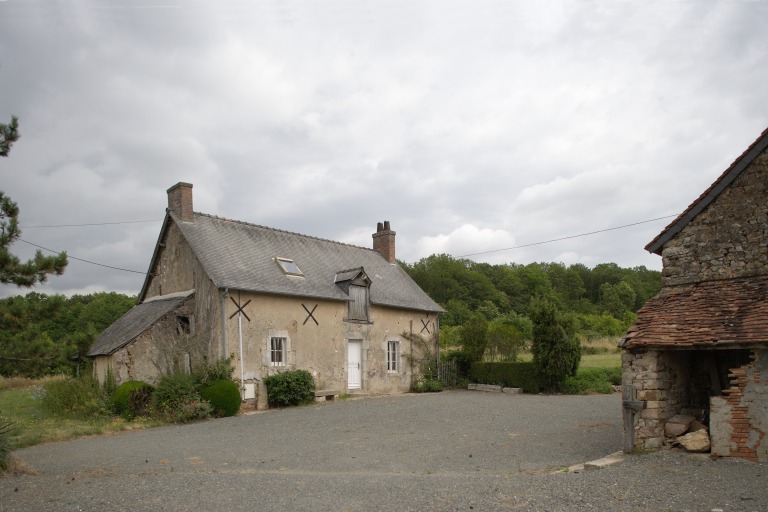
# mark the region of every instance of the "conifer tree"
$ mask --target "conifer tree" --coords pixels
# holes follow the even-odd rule
[[[533,327],[533,338],[532,342],[533,364],[536,369],[543,387],[547,391],[562,391],[566,378],[571,376],[575,376],[581,359],[581,350],[579,342],[575,335],[573,319],[559,311],[555,304],[547,298],[537,297],[532,300],[530,307],[530,316]]]
[[[26,262],[21,262],[19,258],[9,252],[9,248],[12,243],[19,239],[21,232],[18,226],[19,207],[0,190],[0,283],[7,284],[14,284],[20,287],[31,287],[38,283],[43,283],[49,274],[61,275],[67,264],[66,251],[54,256],[44,256],[39,249],[34,257]],[[18,140],[20,136],[18,129],[18,120],[14,115],[9,124],[0,124],[0,156],[7,157],[14,142]]]

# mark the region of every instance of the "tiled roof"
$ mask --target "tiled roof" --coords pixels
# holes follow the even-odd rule
[[[682,213],[645,247],[647,251],[660,255],[664,244],[686,226],[692,219],[712,202],[742,171],[748,167],[753,160],[768,148],[768,127],[728,168],[713,184]]]
[[[195,213],[193,222],[180,222],[173,213],[168,213],[178,226],[208,275],[217,287],[274,294],[347,301],[349,297],[334,282],[335,275],[344,269],[363,269],[371,280],[370,299],[373,304],[434,312],[443,312],[442,308],[429,297],[398,265],[389,263],[374,250],[199,213]],[[274,258],[291,258],[302,272],[304,277],[286,275]]]
[[[90,349],[87,356],[109,355],[126,345],[144,332],[158,320],[178,307],[193,291],[171,294],[165,296],[155,297],[135,306],[102,332]]]
[[[664,288],[638,311],[637,321],[630,329],[622,342],[622,348],[629,349],[645,347],[655,348],[736,347],[768,342],[768,276],[705,282],[681,286]]]

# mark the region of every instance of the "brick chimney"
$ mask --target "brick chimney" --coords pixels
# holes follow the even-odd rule
[[[168,210],[172,211],[182,221],[189,222],[193,222],[193,201],[192,190],[193,184],[180,182],[167,190],[168,198]]]
[[[390,263],[395,263],[396,258],[395,254],[395,240],[396,232],[391,230],[389,221],[384,221],[383,223],[379,222],[377,225],[377,232],[372,235],[373,241],[373,250],[378,252]]]

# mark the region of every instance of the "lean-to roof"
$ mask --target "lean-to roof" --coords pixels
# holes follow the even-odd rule
[[[143,333],[162,317],[179,307],[184,300],[191,295],[194,291],[170,294],[151,298],[142,303],[135,306],[102,332],[90,349],[87,356],[110,355],[131,342]]]

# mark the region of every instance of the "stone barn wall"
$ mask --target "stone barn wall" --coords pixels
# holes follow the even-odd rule
[[[680,232],[664,244],[662,253],[663,261],[662,279],[665,286],[696,282],[734,278],[768,274],[768,178],[768,152],[763,152],[710,204],[684,227]]]
[[[677,352],[650,350],[636,353],[628,352],[622,353],[623,385],[632,387],[633,400],[644,402],[644,408],[634,414],[633,427],[634,450],[648,450],[659,449],[664,445],[665,437],[664,427],[667,420],[680,412],[683,407],[689,405],[688,383],[690,379],[689,365],[687,361],[690,353],[683,351]]]

